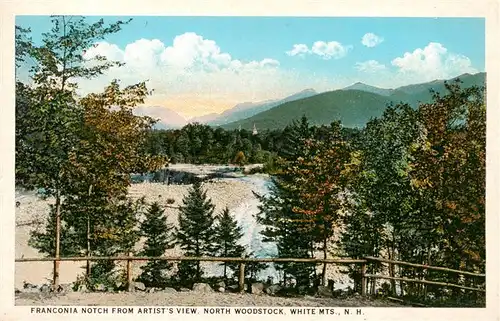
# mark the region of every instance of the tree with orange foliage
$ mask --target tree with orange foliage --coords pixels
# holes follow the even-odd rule
[[[84,52],[96,42],[111,34],[118,32],[126,22],[120,21],[107,25],[101,20],[88,24],[83,17],[51,16],[51,29],[42,35],[40,43],[33,42],[29,35],[30,30],[16,25],[16,67],[24,66],[29,70],[30,84],[24,84],[16,78],[16,184],[29,188],[43,188],[45,194],[55,198],[51,224],[54,224],[54,241],[52,253],[56,257],[60,257],[61,247],[61,216],[62,200],[70,183],[70,179],[68,175],[69,155],[77,140],[78,127],[82,119],[82,110],[77,103],[78,97],[76,93],[78,79],[91,79],[101,74],[111,67],[120,65],[120,63],[106,60],[104,56],[97,56],[92,59],[84,59]],[[53,282],[56,287],[59,277],[59,261],[54,261]],[[25,65],[27,58],[29,58],[30,65]]]
[[[344,208],[344,199],[346,195],[347,178],[350,167],[351,155],[349,145],[342,139],[340,122],[330,124],[329,137],[322,141],[311,139],[305,141],[305,154],[292,162],[285,170],[292,179],[288,184],[291,191],[295,192],[298,197],[298,203],[293,208],[294,212],[303,216],[305,220],[309,220],[313,222],[310,226],[310,230],[316,243],[320,244],[319,248],[323,254],[323,258],[326,259],[330,250],[329,245],[332,237],[339,226]],[[322,273],[322,284],[326,285],[326,265],[324,263]]]
[[[246,159],[245,155],[243,151],[239,151],[235,156],[233,162],[235,164],[242,166],[246,163]]]
[[[431,235],[436,242],[434,246],[439,250],[433,259],[436,263],[453,268],[485,273],[485,188],[486,166],[486,109],[484,88],[473,87],[462,89],[458,80],[445,86],[449,92],[445,95],[434,94],[434,103],[425,104],[420,107],[421,121],[425,130],[425,141],[413,153],[414,160],[411,164],[411,173],[412,183],[422,196],[425,211],[433,217],[434,225]],[[458,282],[460,280],[450,276],[442,276],[446,280],[451,277],[450,281]]]
[[[34,84],[26,85],[18,83],[16,94],[17,106],[23,111],[16,113],[16,183],[31,188],[44,188],[47,194],[55,196],[55,204],[46,232],[33,235],[32,243],[49,255],[59,257],[61,253],[90,254],[92,249],[102,248],[112,252],[130,248],[134,242],[134,216],[141,204],[126,200],[127,189],[130,183],[130,174],[134,172],[153,170],[166,164],[167,160],[163,157],[150,158],[144,151],[146,135],[152,123],[150,118],[134,116],[131,109],[143,102],[148,92],[145,83],[140,83],[121,90],[115,80],[103,93],[89,95],[83,98],[77,93],[79,80],[93,78],[102,74],[109,68],[121,66],[119,62],[109,61],[103,56],[85,57],[85,51],[110,34],[117,33],[126,22],[119,21],[106,26],[103,19],[89,25],[83,17],[52,16],[52,30],[43,34],[41,45],[37,45],[24,37],[25,31],[17,27],[18,54],[17,64],[22,64],[25,56],[29,56],[34,64],[29,72]],[[59,261],[54,261],[54,286],[58,283]],[[61,251],[61,244],[68,248]]]

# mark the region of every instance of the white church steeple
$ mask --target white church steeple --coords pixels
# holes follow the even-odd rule
[[[253,129],[253,133],[251,134],[256,135],[258,134],[258,132],[256,128],[255,124],[254,123]]]

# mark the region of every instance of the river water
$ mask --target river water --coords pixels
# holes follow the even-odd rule
[[[265,227],[257,223],[256,216],[259,212],[258,207],[260,203],[256,197],[252,197],[242,203],[231,212],[242,229],[243,236],[240,240],[240,244],[243,245],[252,256],[258,258],[275,257],[279,256],[276,244],[272,242],[264,242],[261,232]],[[259,195],[265,195],[269,193],[269,189],[272,183],[268,177],[259,175],[246,176],[231,178],[227,178],[228,180],[232,179],[242,181],[250,185],[252,190]],[[261,279],[266,279],[271,276],[275,281],[279,278],[277,272],[272,264],[268,264],[268,268],[260,272],[258,276]]]
[[[255,216],[259,211],[260,202],[257,198],[253,197],[242,203],[231,211],[238,223],[241,227],[244,234],[240,242],[240,244],[246,247],[248,251],[253,253],[253,256],[259,258],[274,257],[278,257],[278,252],[276,244],[272,242],[264,242],[261,232],[265,227],[257,223]],[[265,195],[269,194],[272,182],[268,176],[256,174],[258,175],[238,176],[227,178],[222,178],[228,180],[238,180],[250,185],[252,190],[258,194]],[[335,279],[334,289],[340,289],[345,290],[348,286],[353,287],[353,280],[344,275],[339,274],[329,275]],[[281,278],[271,262],[267,269],[262,271],[258,276],[259,279],[266,280],[268,276],[277,281]],[[215,275],[220,275],[222,270],[216,269],[209,272]]]

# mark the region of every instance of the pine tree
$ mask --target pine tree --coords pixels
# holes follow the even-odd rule
[[[167,223],[163,208],[156,202],[153,202],[146,213],[146,218],[141,224],[141,235],[147,238],[144,249],[139,255],[148,256],[163,256],[166,250],[174,247],[174,241],[172,237],[173,226]],[[149,261],[145,266],[141,267],[142,272],[138,279],[140,281],[149,287],[165,287],[168,281],[165,272],[172,268],[172,263],[162,260],[155,261]]]
[[[225,208],[221,214],[217,216],[217,222],[214,229],[214,233],[217,243],[214,249],[217,256],[224,257],[240,257],[244,254],[245,250],[243,246],[237,244],[238,240],[243,236],[242,230],[240,226],[238,226],[237,222],[229,213],[229,209]],[[224,279],[227,279],[227,271],[228,267],[232,272],[236,271],[238,265],[230,262],[225,262],[222,264],[224,267]]]
[[[44,228],[33,230],[30,234],[30,238],[28,242],[30,246],[37,249],[41,253],[45,254],[50,257],[55,257],[54,236],[56,229],[56,223],[54,219],[55,215],[55,204],[50,204],[50,214],[47,218]],[[79,248],[75,243],[76,231],[68,228],[67,224],[63,221],[60,232],[61,232],[61,247],[60,256],[71,256],[78,252]],[[66,209],[64,204],[61,209],[63,214]]]
[[[283,134],[284,144],[280,151],[277,163],[278,170],[273,176],[273,185],[268,196],[256,195],[261,203],[260,212],[257,218],[258,222],[266,226],[262,233],[265,241],[277,243],[279,257],[288,257],[309,258],[314,257],[314,248],[313,237],[310,232],[309,225],[305,220],[305,215],[296,213],[292,210],[298,203],[299,195],[290,188],[290,183],[294,181],[294,176],[289,174],[286,170],[290,164],[305,153],[305,140],[312,137],[313,131],[308,123],[307,118],[303,117],[300,122],[295,122],[284,130]],[[286,285],[290,278],[295,279],[297,284],[310,284],[315,272],[315,264],[305,263],[280,263],[275,265],[277,269],[283,271],[283,281]]]
[[[214,252],[214,227],[213,229],[214,219],[213,214],[214,210],[214,206],[211,201],[206,195],[206,191],[202,190],[201,182],[195,182],[187,195],[183,200],[183,205],[180,206],[180,211],[178,220],[179,224],[176,233],[177,242],[184,251],[184,256],[211,256]],[[197,281],[200,281],[203,274],[199,261],[194,262],[190,261],[184,261],[179,264],[178,276],[183,284],[191,284]]]
[[[264,196],[256,195],[261,202],[259,215],[257,217],[258,222],[264,225],[265,229],[261,233],[264,237],[264,242],[276,242],[279,257],[288,258],[292,257],[297,258],[309,258],[314,257],[314,251],[313,236],[310,231],[308,223],[304,221],[305,215],[293,212],[292,209],[296,202],[296,196],[283,184],[283,180],[281,174],[274,178],[274,184],[271,189],[269,196]],[[305,263],[291,263],[274,263],[276,269],[283,271],[283,281],[285,285],[293,278],[298,285],[309,285],[312,281],[315,270],[315,264]]]

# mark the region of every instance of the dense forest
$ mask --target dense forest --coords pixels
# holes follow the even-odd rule
[[[152,155],[167,155],[172,163],[215,164],[234,164],[239,163],[272,165],[277,156],[283,156],[284,151],[289,147],[285,146],[290,143],[287,139],[289,132],[293,130],[293,124],[283,129],[261,131],[255,134],[251,131],[243,129],[237,130],[225,130],[219,127],[213,127],[197,123],[193,123],[176,130],[154,129],[150,131],[146,144],[148,153]],[[328,136],[329,126],[322,126],[314,127],[315,137],[321,139]],[[342,134],[347,139],[353,137],[358,133],[359,129],[342,128]],[[235,160],[243,156],[243,162]],[[307,119],[303,115],[304,122]]]
[[[29,189],[42,188],[55,199],[45,231],[32,234],[31,244],[46,256],[109,256],[131,253],[140,237],[147,238],[145,246],[137,255],[161,256],[167,249],[178,244],[187,256],[253,256],[237,244],[242,230],[227,211],[215,214],[214,207],[200,183],[195,183],[179,208],[179,227],[168,226],[160,204],[148,204],[142,199],[134,201],[126,196],[132,173],[156,172],[171,163],[218,164],[262,163],[274,182],[270,195],[256,195],[262,203],[257,221],[265,227],[263,234],[266,240],[277,243],[279,256],[303,258],[335,256],[358,258],[373,256],[484,273],[486,260],[485,241],[486,111],[484,87],[463,87],[459,80],[446,84],[446,94],[435,93],[432,101],[415,107],[402,103],[387,106],[381,117],[372,118],[363,129],[343,128],[340,122],[313,127],[306,117],[297,119],[282,130],[262,131],[255,135],[248,130],[226,130],[199,124],[190,124],[178,130],[153,130],[154,119],[133,114],[134,107],[144,103],[149,91],[144,82],[123,88],[118,81],[113,81],[101,92],[77,96],[78,79],[96,77],[119,64],[98,56],[90,65],[80,53],[97,41],[121,30],[126,20],[107,25],[102,20],[89,25],[84,18],[53,17],[53,29],[44,34],[42,44],[34,44],[27,29],[16,27],[16,61],[20,65],[30,62],[31,83],[16,81],[16,186]],[[145,266],[139,279],[147,285],[162,287],[171,284],[191,285],[204,278],[203,270],[197,262],[182,262],[174,276],[166,276],[173,266],[162,261],[152,261]],[[325,267],[302,263],[280,263],[275,265],[283,274],[282,285],[311,287],[326,283]],[[90,263],[81,282],[92,288],[103,283],[120,288],[124,273],[112,260]],[[476,292],[400,282],[405,294],[411,297],[427,297],[427,293],[433,293],[433,300],[484,300]],[[484,286],[484,281],[438,271],[423,272],[409,267],[388,271],[391,276],[423,278],[469,286]],[[235,278],[237,266],[225,263],[223,279]],[[351,266],[349,274],[360,288],[359,267]],[[254,280],[261,265],[255,264],[246,271]],[[55,261],[53,278],[56,285],[60,266]],[[383,266],[371,265],[369,273],[379,272]],[[392,281],[392,292],[396,287],[396,281]]]

